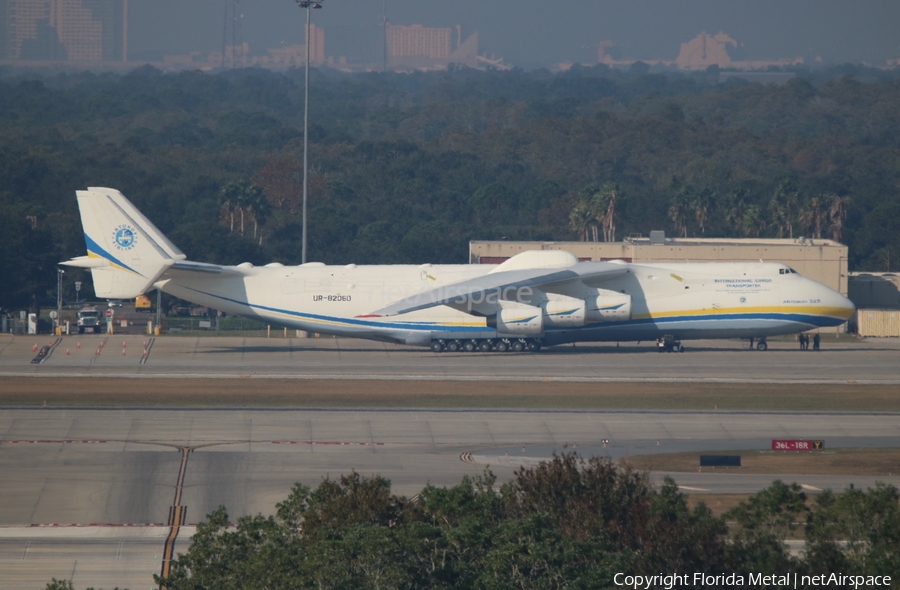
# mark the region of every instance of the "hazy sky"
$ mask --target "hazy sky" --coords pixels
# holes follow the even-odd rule
[[[768,59],[821,56],[826,63],[868,62],[879,65],[889,58],[900,58],[900,0],[556,0],[386,0],[388,20],[394,24],[450,27],[460,23],[465,37],[476,30],[479,34],[479,52],[503,57],[508,63],[526,68],[549,66],[562,61],[595,62],[597,43],[608,39],[621,46],[623,59],[675,59],[681,45],[701,32],[724,32],[743,45],[745,59]],[[220,49],[222,45],[224,6],[234,0],[129,0],[129,52],[131,59],[159,59],[163,54]],[[241,0],[242,39],[250,44],[251,53],[262,53],[266,48],[302,42],[305,13],[293,0]],[[324,0],[325,7],[312,13],[313,22],[326,28],[337,25],[380,24],[384,0]]]

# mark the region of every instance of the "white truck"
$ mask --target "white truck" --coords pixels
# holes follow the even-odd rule
[[[82,334],[88,331],[95,333],[101,333],[102,329],[103,318],[100,311],[94,307],[85,307],[77,312],[77,319],[78,333]]]

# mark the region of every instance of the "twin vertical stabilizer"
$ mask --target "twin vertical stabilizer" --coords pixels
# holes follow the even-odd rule
[[[95,293],[99,298],[133,298],[151,289],[168,267],[187,257],[159,231],[140,211],[116,189],[91,187],[85,191],[76,191],[88,256],[73,259],[62,264],[91,269]]]

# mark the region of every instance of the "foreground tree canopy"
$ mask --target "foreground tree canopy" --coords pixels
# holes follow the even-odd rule
[[[499,486],[490,471],[446,489],[428,486],[412,499],[392,494],[389,480],[352,473],[336,480],[326,479],[314,490],[298,483],[272,516],[246,516],[231,524],[226,508],[220,507],[199,524],[188,551],[173,561],[169,578],[154,580],[170,590],[233,590],[475,588],[616,588],[615,574],[648,575],[681,573],[732,574],[839,574],[859,576],[894,576],[891,588],[897,588],[900,569],[900,495],[895,487],[881,484],[870,490],[850,490],[838,495],[826,491],[810,501],[799,486],[778,481],[718,518],[701,502],[692,509],[671,478],[654,488],[647,475],[602,459],[567,454],[515,473],[511,481]],[[807,545],[800,557],[792,556],[783,541],[805,537]],[[53,580],[47,590],[72,589],[68,582]]]
[[[311,71],[310,219],[309,258],[330,263],[465,263],[469,239],[615,239],[660,228],[682,236],[834,237],[850,245],[851,269],[896,271],[900,266],[900,88],[897,73],[849,66],[821,71],[800,70],[784,85],[763,85],[732,78],[722,82],[716,69],[696,74],[654,74],[641,67],[624,73],[600,66],[553,74],[545,71],[482,72],[464,69],[420,74],[343,74],[326,70]],[[22,307],[55,291],[55,262],[84,252],[73,191],[86,186],[118,187],[192,258],[220,263],[299,263],[303,71],[276,73],[256,69],[168,74],[145,66],[126,74],[35,74],[0,68],[0,277],[0,308]],[[74,272],[66,274],[66,296],[74,296],[72,281],[90,277]]]
[[[702,502],[692,510],[671,479],[655,489],[644,474],[601,459],[583,460],[571,453],[532,468],[519,470],[511,481],[499,487],[490,472],[447,489],[428,486],[414,500],[391,494],[389,482],[380,477],[366,478],[354,473],[336,480],[326,479],[314,490],[298,484],[273,516],[243,517],[232,527],[224,507],[199,526],[187,553],[179,555],[165,584],[169,589],[424,588],[612,588],[615,573],[641,574],[703,572],[711,575],[732,573],[841,572],[850,575],[888,575],[900,571],[900,512],[897,489],[889,486],[834,495],[826,491],[810,503],[799,486],[777,482],[717,519]],[[804,530],[808,545],[802,558],[791,557],[783,541],[787,538],[798,538]]]

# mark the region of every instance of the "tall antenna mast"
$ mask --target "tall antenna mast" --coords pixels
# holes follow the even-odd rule
[[[383,43],[384,41],[383,50],[383,72],[386,72],[386,67],[388,50],[387,31],[387,23],[386,4],[386,0],[383,0]]]
[[[220,67],[224,70],[225,64],[225,59],[227,48],[228,17],[229,7],[229,0],[224,0],[223,30],[222,44],[221,63]]]
[[[237,68],[237,60],[238,44],[242,44],[241,31],[241,22],[243,15],[238,13],[239,0],[233,0],[232,25],[232,69]]]

